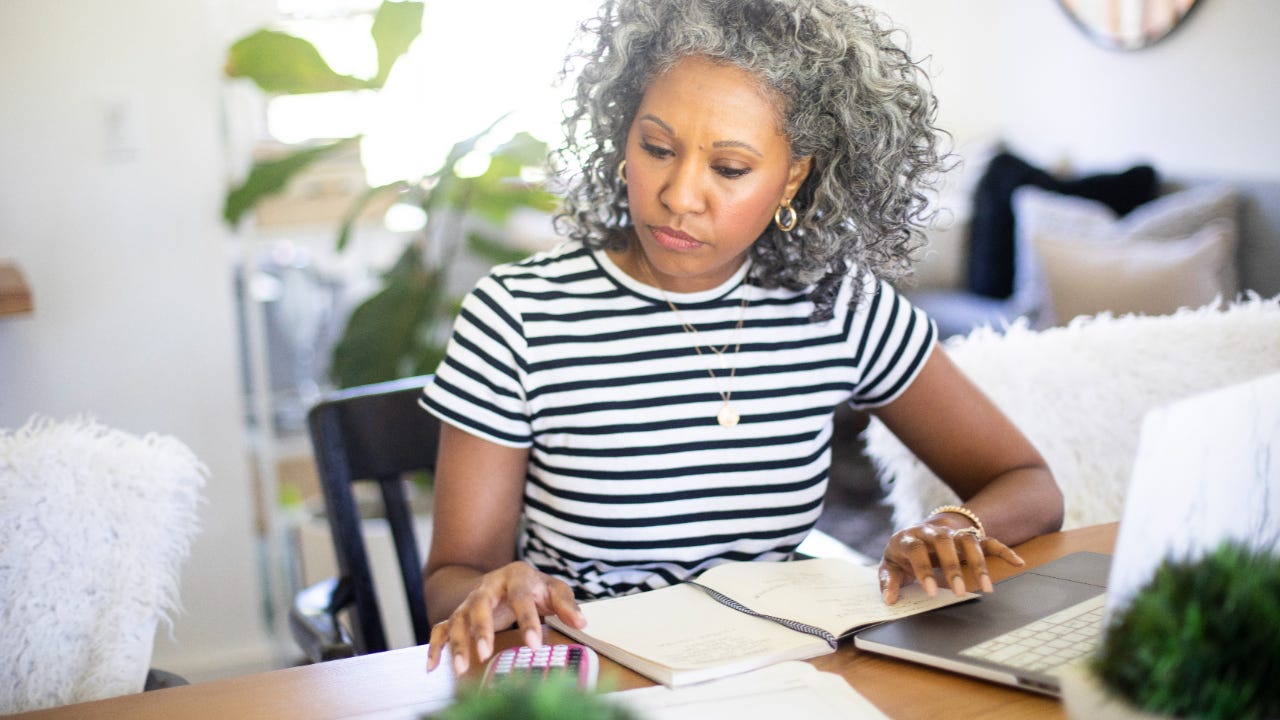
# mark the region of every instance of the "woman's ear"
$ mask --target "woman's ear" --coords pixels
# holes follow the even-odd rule
[[[784,192],[784,197],[789,198],[793,198],[801,185],[808,176],[812,168],[812,156],[806,156],[792,161],[790,166],[787,181]]]

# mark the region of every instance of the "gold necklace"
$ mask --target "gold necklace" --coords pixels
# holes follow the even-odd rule
[[[691,335],[693,348],[699,357],[704,357],[700,341],[700,333],[696,327],[685,320],[675,304],[671,300],[653,272],[646,256],[641,252],[640,264],[648,279],[658,290],[686,334]],[[722,405],[716,416],[717,424],[727,428],[736,426],[740,420],[740,414],[731,406],[732,384],[736,371],[736,364],[730,368],[726,390],[719,390],[719,379],[712,368],[708,367],[707,371],[712,380],[717,384],[717,391],[723,400]],[[734,356],[739,352],[741,341],[740,337],[748,303],[747,290],[743,284],[739,318],[735,326]],[[721,369],[725,369],[726,361],[724,355],[729,347],[729,342],[719,348],[710,345],[706,347],[717,357]]]

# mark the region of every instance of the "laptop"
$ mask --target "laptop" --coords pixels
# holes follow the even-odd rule
[[[977,600],[874,626],[853,636],[855,647],[1045,694],[1058,696],[1060,689],[1054,671],[1088,654],[1098,645],[1105,611],[1105,594],[1112,556],[1093,553],[1073,553],[995,584],[995,592]],[[1066,638],[1051,648],[1048,638]]]
[[[1280,527],[1280,463],[1259,460],[1280,457],[1280,373],[1158,407],[1145,415],[1114,556],[1077,552],[997,583],[994,592],[977,600],[886,623],[855,634],[855,647],[1048,695],[1061,695],[1057,672],[1096,649],[1109,615],[1127,604],[1132,595],[1148,581],[1165,556],[1185,557],[1209,551],[1228,538],[1276,548]]]

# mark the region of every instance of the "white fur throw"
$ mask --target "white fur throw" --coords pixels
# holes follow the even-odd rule
[[[1218,310],[1214,305],[1164,316],[1080,317],[1063,327],[1034,332],[1020,321],[1002,333],[986,327],[945,343],[949,356],[995,402],[1030,439],[1046,459],[1065,497],[1065,529],[1119,520],[1136,451],[1141,420],[1148,410],[1178,399],[1280,370],[1280,298],[1265,300],[1254,297]],[[958,502],[957,496],[907,450],[882,424],[874,420],[866,432],[867,453],[876,465],[898,527],[917,522],[936,506]]]
[[[149,665],[157,624],[178,608],[178,575],[197,527],[196,508],[207,471],[188,448],[174,437],[151,435],[139,438],[83,418],[61,423],[37,417],[16,431],[0,430],[0,715],[142,691]]]

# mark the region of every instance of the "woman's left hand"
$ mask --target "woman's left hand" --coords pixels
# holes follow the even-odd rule
[[[993,537],[980,535],[976,527],[955,528],[940,522],[925,521],[894,533],[885,550],[878,572],[882,596],[886,604],[894,604],[899,599],[901,588],[913,582],[919,582],[929,596],[937,595],[938,587],[935,568],[941,571],[941,576],[957,596],[966,593],[965,568],[984,592],[993,592],[993,586],[986,564],[986,557],[990,555],[1019,566],[1026,564],[1012,549]]]

